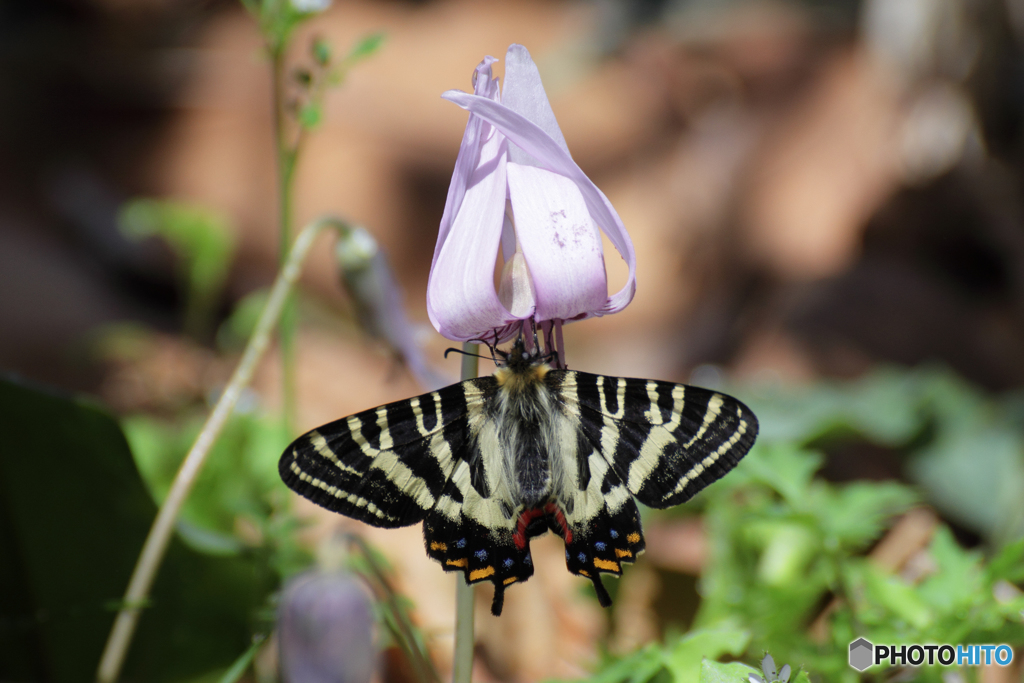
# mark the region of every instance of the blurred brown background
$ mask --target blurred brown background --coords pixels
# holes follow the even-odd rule
[[[502,58],[509,42],[525,44],[536,61],[571,152],[619,211],[637,248],[636,300],[622,314],[566,327],[569,367],[607,373],[715,384],[721,377],[790,383],[859,375],[877,363],[942,362],[981,387],[1004,391],[1024,384],[1024,207],[1021,200],[1024,105],[1024,0],[698,0],[488,3],[465,0],[362,2],[338,0],[294,42],[298,60],[316,35],[344,47],[374,29],[387,33],[385,47],[329,96],[324,124],[314,132],[298,170],[297,223],[331,211],[366,226],[384,246],[405,291],[410,317],[428,329],[424,300],[431,253],[467,114],[438,96],[449,88],[470,89],[470,72],[486,53]],[[123,412],[211,391],[231,367],[206,344],[181,340],[181,302],[172,253],[158,241],[128,242],[116,228],[120,203],[135,196],[170,198],[215,207],[231,219],[240,247],[220,311],[274,278],[277,245],[269,70],[253,20],[232,1],[70,0],[3,4],[0,21],[0,369],[69,389],[97,394]],[[528,680],[547,675],[574,675],[593,650],[594,634],[610,627],[624,648],[645,638],[645,616],[624,613],[609,627],[561,566],[560,547],[548,536],[536,579],[516,590],[501,621],[480,617],[481,676]],[[299,343],[300,429],[418,391],[414,382],[352,325],[305,321]],[[443,660],[451,627],[452,581],[420,553],[420,530],[373,532],[415,592],[422,622],[437,637]],[[163,343],[142,358],[114,363],[94,348],[98,329],[122,321],[140,321],[165,333]],[[348,317],[326,240],[311,258],[303,283],[331,316]],[[278,362],[269,357],[254,388],[266,405],[278,405]],[[431,332],[427,359],[455,379],[458,361],[440,359],[447,342]],[[625,266],[606,248],[611,287],[622,284]],[[642,570],[624,591],[654,591]]]

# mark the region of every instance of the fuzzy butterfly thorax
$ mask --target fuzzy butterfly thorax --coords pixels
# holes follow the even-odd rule
[[[735,399],[714,391],[660,381],[608,377],[550,367],[539,350],[527,350],[520,337],[502,357],[494,375],[468,380],[427,394],[375,408],[325,425],[297,439],[282,456],[279,472],[287,485],[319,505],[377,526],[396,527],[423,521],[426,551],[448,571],[461,570],[468,582],[490,581],[496,586],[492,612],[501,613],[504,588],[533,575],[530,539],[549,530],[564,539],[568,571],[592,580],[602,605],[611,601],[600,580],[600,573],[621,574],[622,562],[632,562],[645,546],[635,500],[659,509],[681,503],[731,469],[755,442],[758,426],[752,411]]]

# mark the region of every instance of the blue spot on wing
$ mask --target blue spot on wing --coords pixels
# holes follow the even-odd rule
[[[595,547],[598,551],[602,551],[606,550],[606,544],[602,542],[595,542]]]
[[[481,549],[474,553],[475,557],[481,561],[483,561],[487,559],[488,554],[486,550]]]

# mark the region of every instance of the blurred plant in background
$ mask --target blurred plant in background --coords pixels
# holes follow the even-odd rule
[[[378,50],[383,41],[383,35],[378,33],[363,38],[341,59],[337,58],[328,42],[319,38],[312,40],[309,50],[311,64],[298,66],[289,72],[287,60],[294,33],[301,24],[330,5],[330,1],[256,0],[242,0],[242,3],[259,24],[271,65],[275,148],[277,159],[277,185],[279,260],[283,264],[291,247],[293,238],[295,175],[303,148],[309,133],[322,122],[324,99],[328,88],[342,84],[349,69]],[[294,430],[296,403],[295,355],[296,313],[292,304],[285,308],[280,325],[280,339],[283,367],[283,398],[285,422]]]

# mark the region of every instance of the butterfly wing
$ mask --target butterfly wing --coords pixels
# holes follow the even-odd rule
[[[505,587],[528,578],[533,575],[533,564],[528,543],[519,546],[515,541],[515,516],[509,503],[496,496],[485,497],[472,482],[469,465],[470,459],[459,463],[438,504],[425,520],[424,531],[428,555],[440,562],[445,571],[462,571],[468,584],[491,580],[496,587],[491,612],[496,616],[501,615]]]
[[[481,403],[488,388],[483,380],[468,380],[424,395],[380,406],[321,426],[296,439],[287,449],[279,462],[279,475],[291,489],[325,508],[379,527],[400,527],[422,521],[435,506],[464,451],[469,433],[467,422],[472,406]]]
[[[732,469],[754,444],[758,431],[758,422],[751,410],[738,400],[716,391],[661,381],[607,377],[579,372],[565,371],[560,377],[559,396],[570,411],[579,413],[581,434],[606,460],[628,492],[649,507],[664,508],[682,503]]]
[[[424,535],[428,555],[440,562],[445,571],[462,571],[468,584],[490,579],[497,589],[492,611],[500,615],[504,587],[532,576],[533,568],[528,546],[518,547],[514,540],[513,504],[501,479],[498,464],[487,461],[491,450],[479,448],[495,427],[485,407],[498,388],[492,376],[465,381],[421,396],[380,406],[333,422],[308,432],[290,445],[279,462],[280,476],[291,489],[325,508],[379,527],[399,527],[425,520]]]

